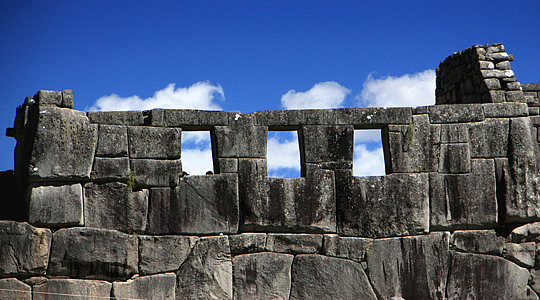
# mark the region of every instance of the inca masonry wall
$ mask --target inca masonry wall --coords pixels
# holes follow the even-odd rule
[[[437,69],[436,105],[427,107],[265,111],[250,113],[155,109],[148,111],[112,112],[84,112],[73,110],[73,91],[39,91],[34,97],[27,97],[18,109],[14,126],[6,134],[17,139],[14,176],[18,196],[11,200],[24,203],[25,221],[0,220],[0,299],[64,299],[68,294],[84,300],[90,297],[148,299],[391,299],[537,299],[540,291],[540,265],[536,250],[540,241],[539,114],[540,84],[521,85],[510,67],[513,56],[506,53],[502,44],[477,45],[448,57]],[[282,179],[268,177],[266,155],[268,130],[298,131],[302,170],[300,178]],[[359,177],[352,175],[354,129],[381,129],[387,176]],[[214,175],[182,176],[181,131],[210,130],[214,165]]]

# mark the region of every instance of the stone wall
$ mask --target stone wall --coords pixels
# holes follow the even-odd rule
[[[475,46],[447,58],[438,69],[437,104],[448,104],[413,108],[361,108],[322,110],[263,111],[251,113],[157,109],[141,112],[82,112],[73,110],[73,92],[40,91],[18,108],[15,125],[7,134],[17,138],[15,184],[27,215],[26,222],[0,221],[0,299],[50,299],[52,293],[143,299],[392,299],[525,298],[537,299],[540,291],[536,244],[540,236],[538,105],[535,85],[520,85],[513,75],[493,78],[487,70],[510,74],[510,59],[500,44],[489,46]],[[300,178],[282,179],[268,177],[266,155],[268,130],[298,130],[302,172]],[[381,129],[387,176],[359,177],[352,175],[354,129]],[[181,137],[185,130],[209,130],[211,135],[214,175],[190,176],[183,175]]]

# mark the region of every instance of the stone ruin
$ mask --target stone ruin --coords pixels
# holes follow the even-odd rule
[[[536,250],[540,237],[540,185],[539,170],[540,84],[519,84],[511,68],[512,55],[507,54],[502,44],[474,46],[449,57],[437,68],[436,105],[423,107],[264,111],[249,113],[155,109],[148,111],[110,112],[84,112],[73,110],[73,91],[40,91],[18,108],[14,127],[6,132],[17,140],[14,175],[9,187],[18,193],[6,203],[21,203],[25,219],[0,221],[0,299],[51,299],[56,295],[79,295],[78,300],[90,297],[148,299],[539,299],[540,290],[540,265]],[[268,177],[266,156],[268,130],[298,131],[302,170],[300,178],[281,179]],[[387,176],[359,177],[352,174],[354,129],[381,129]],[[182,176],[181,132],[194,130],[210,131],[215,175]]]

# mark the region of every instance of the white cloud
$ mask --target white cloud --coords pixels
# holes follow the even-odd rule
[[[363,85],[363,89],[360,94],[355,97],[359,106],[380,107],[409,107],[431,105],[435,104],[435,96],[436,76],[434,70],[429,69],[415,74],[408,74],[398,77],[389,76],[378,79],[373,78],[370,74]]]
[[[289,90],[286,94],[282,95],[281,100],[282,107],[286,109],[315,109],[338,108],[343,107],[343,103],[346,97],[351,91],[338,83],[333,81],[328,81],[326,82],[321,82],[316,84],[309,90],[305,92],[298,92],[294,90]]]
[[[211,148],[195,148],[191,149],[182,149],[182,169],[191,175],[204,175],[208,171],[213,171],[212,152]]]
[[[356,176],[381,176],[385,175],[384,160],[383,150],[382,147],[377,147],[373,149],[369,150],[363,142],[359,144],[355,144],[354,149],[355,157],[353,163],[353,174]]]
[[[286,174],[295,173],[299,173],[300,169],[300,157],[298,140],[296,132],[289,134],[284,132],[282,133],[278,133],[268,139],[267,150],[267,154],[268,172],[271,177],[290,177]]]
[[[224,95],[223,88],[219,85],[213,85],[208,82],[200,81],[188,87],[180,87],[175,89],[175,84],[171,83],[164,88],[155,92],[153,96],[142,100],[139,96],[135,95],[128,97],[122,97],[116,94],[107,95],[100,98],[87,110],[92,111],[118,111],[141,110],[149,110],[155,108],[180,109],[221,110],[221,107],[214,101],[224,99]]]

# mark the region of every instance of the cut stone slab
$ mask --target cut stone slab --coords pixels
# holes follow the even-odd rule
[[[51,249],[50,262],[48,270],[48,274],[56,276],[67,276],[77,278],[112,280],[126,280],[138,272],[138,241],[136,237],[118,231],[112,230],[88,228],[67,228],[56,231],[53,235],[53,241]]]
[[[173,235],[169,236],[139,236],[139,267],[141,275],[147,275],[166,272],[177,271],[188,256],[199,238],[192,236],[184,236]]]
[[[191,110],[178,109],[152,109],[149,116],[151,125],[161,127],[177,127],[188,128],[197,127],[194,129],[205,130],[210,129],[214,126],[221,126],[228,125],[229,117],[229,113],[224,111]]]
[[[508,241],[515,243],[528,242],[532,241],[536,242],[540,242],[539,238],[540,234],[540,222],[534,222],[536,223],[531,223],[523,225],[514,229],[508,237]]]
[[[118,299],[137,299],[160,300],[174,300],[175,298],[176,275],[173,273],[162,274],[137,277],[134,279],[123,282],[113,282],[112,295]]]
[[[469,126],[469,133],[471,141],[470,146],[471,158],[482,158],[507,157],[508,149],[509,119],[503,118],[494,119],[490,118],[491,119],[486,119],[482,122],[472,123]]]
[[[236,235],[229,235],[229,242],[232,254],[243,254],[257,252],[261,252],[266,250],[266,241],[267,237],[266,233],[244,233]]]
[[[181,144],[182,130],[178,128],[167,128],[140,126],[128,126],[129,154],[130,158],[163,159],[179,159],[181,154]]]
[[[212,237],[203,237],[198,241],[190,255],[181,267],[177,274],[177,299],[232,299],[233,295],[232,261],[229,244],[227,236],[214,236]]]
[[[68,179],[77,180],[89,180],[97,141],[97,125],[90,123],[84,112],[63,108],[51,107],[40,108],[36,133],[29,161],[29,174],[32,180],[64,180]]]
[[[127,128],[126,126],[104,125],[99,124],[98,137],[96,152],[96,156],[105,157],[128,157],[128,141]]]
[[[350,171],[344,171],[336,170],[338,233],[345,236],[351,236],[370,237],[374,238],[425,233],[429,231],[429,216],[428,173],[409,174],[397,173],[379,177],[354,177]]]
[[[304,161],[308,163],[313,163],[343,161],[353,161],[354,127],[352,126],[303,126],[301,134],[303,138],[304,152]]]
[[[4,221],[0,220],[0,277],[44,275],[49,261],[49,253],[52,237],[51,229],[33,227],[27,223],[21,223],[13,221]]]
[[[165,188],[155,188],[151,189],[149,216],[149,223],[147,229],[148,234],[192,234],[196,235],[215,234],[234,234],[238,232],[239,215],[238,180],[236,174],[220,174],[211,176],[195,176],[183,177],[178,188],[173,189]]]
[[[218,126],[214,127],[214,132],[217,143],[216,152],[218,158],[238,158],[242,157],[255,158],[262,158],[266,157],[267,147],[267,140],[268,130],[266,126],[243,125],[237,126]]]
[[[529,242],[525,243],[506,243],[503,252],[503,257],[513,262],[522,267],[528,268],[532,268],[535,266],[536,250],[536,244],[533,242]]]
[[[450,260],[449,243],[449,232],[439,232],[423,236],[416,236],[396,238],[378,239],[373,241],[366,252],[370,280],[380,298],[387,299],[394,297],[402,297],[406,299],[444,299],[448,268]]]
[[[368,238],[345,237],[341,237],[336,234],[325,234],[323,242],[322,254],[329,256],[342,258],[349,259],[354,261],[361,262],[365,260],[365,253],[369,246],[373,240]]]
[[[495,103],[483,104],[484,113],[486,118],[491,118],[512,117],[524,117],[528,116],[528,106],[524,103],[510,102],[505,103]]]
[[[130,159],[130,181],[132,181],[135,186],[147,187],[151,187],[155,186],[160,187],[174,187],[178,186],[180,175],[182,171],[182,165],[181,160],[165,160],[143,159]]]
[[[428,109],[429,118],[430,122],[435,124],[440,123],[461,123],[482,121],[484,118],[484,113],[482,105],[476,104],[456,104],[452,105],[448,105],[430,106]]]
[[[64,299],[99,299],[107,297],[110,297],[112,284],[106,281],[96,280],[65,279],[64,279],[49,279],[46,283],[34,286],[33,289],[33,300]],[[59,296],[54,296],[55,293]]]
[[[323,240],[323,236],[320,234],[268,234],[266,244],[268,251],[295,254],[310,254],[319,253],[321,249]]]
[[[85,199],[85,208],[84,212],[85,218],[85,225],[89,227],[119,230],[130,233],[140,233],[144,232],[146,228],[148,209],[148,200],[149,190],[133,191],[127,184],[116,182],[110,182],[108,183],[90,183],[86,184],[84,189]]]
[[[296,256],[293,262],[292,273],[292,282],[290,299],[333,299],[377,299],[367,277],[360,264],[349,260],[342,259],[313,254]]]
[[[111,158],[106,158],[96,157],[94,161],[93,169],[91,175],[91,179],[95,181],[106,180],[112,180],[121,181],[125,182],[129,180],[130,172],[129,164],[129,160],[127,157]]]
[[[501,256],[506,240],[503,236],[498,236],[495,230],[467,230],[465,231],[455,231],[452,236],[452,243],[456,250],[473,253],[482,254],[488,254]]]
[[[494,161],[490,159],[472,159],[472,173],[468,174],[446,174],[430,173],[429,183],[430,197],[431,202],[430,212],[431,226],[432,230],[459,229],[472,229],[493,228],[497,226],[498,216],[496,190],[495,170]]]
[[[32,287],[15,278],[7,278],[5,279],[0,279],[0,299],[19,300],[32,300]]]
[[[289,299],[291,283],[291,268],[294,255],[265,252],[261,253],[248,254],[235,256],[233,260],[234,299]]]
[[[441,144],[440,150],[438,170],[439,173],[450,173],[454,174],[467,173],[471,172],[471,163],[469,145],[468,143],[457,143],[453,144]]]
[[[529,272],[525,269],[503,258],[489,255],[472,254],[455,252],[452,256],[452,264],[447,286],[447,295],[448,299],[528,299],[537,298],[528,286]]]
[[[140,126],[144,125],[144,117],[142,111],[113,111],[109,112],[87,112],[88,117],[92,123],[104,124],[109,125],[123,125]]]
[[[83,190],[81,184],[77,183],[69,185],[31,185],[30,190],[28,216],[30,223],[37,226],[56,227],[60,227],[79,226],[84,225],[83,212]]]

